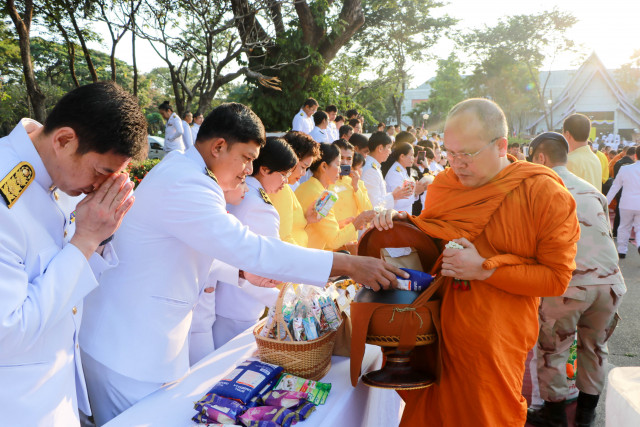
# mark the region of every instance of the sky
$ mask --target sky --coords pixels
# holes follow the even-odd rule
[[[595,51],[607,68],[614,69],[629,61],[634,51],[640,49],[640,0],[536,0],[532,1],[518,0],[450,0],[450,4],[437,10],[438,15],[445,13],[452,17],[459,19],[458,28],[463,30],[469,28],[480,28],[486,25],[492,26],[502,17],[510,15],[536,13],[557,8],[562,11],[572,12],[579,22],[566,34],[582,47],[582,51],[587,54]],[[138,64],[141,71],[147,72],[156,67],[167,66],[153,50],[139,41]],[[435,75],[438,61],[434,59],[426,62],[413,64],[412,71],[412,88],[419,85]],[[576,69],[580,65],[574,56],[557,57],[552,63],[546,63],[544,69]],[[447,58],[454,45],[450,40],[443,39],[429,51],[438,58]],[[131,53],[130,38],[125,38],[118,46],[117,57],[131,64]],[[110,40],[105,28],[103,38]],[[93,46],[104,51],[109,50],[104,47]],[[464,62],[464,55],[459,58]]]

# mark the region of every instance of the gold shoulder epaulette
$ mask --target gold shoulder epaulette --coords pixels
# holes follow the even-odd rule
[[[12,207],[22,194],[35,178],[35,173],[33,167],[27,162],[21,162],[7,175],[0,182],[0,193],[7,204],[8,208]]]
[[[259,191],[261,196],[265,203],[270,204],[268,205],[273,205],[268,195],[264,190],[265,189],[260,188]]]
[[[206,168],[206,172],[209,177],[213,179],[217,184],[218,182],[218,181],[216,177],[212,171],[210,169]]]

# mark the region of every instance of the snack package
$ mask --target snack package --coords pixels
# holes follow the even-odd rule
[[[318,199],[315,203],[314,208],[319,215],[323,218],[327,216],[338,199],[338,195],[333,191],[325,190]]]
[[[300,391],[308,393],[308,400],[316,405],[321,405],[325,403],[331,388],[331,384],[318,382],[298,377],[291,374],[285,373],[280,378],[273,390],[279,390]]]
[[[296,406],[289,408],[294,412],[295,412],[297,416],[299,421],[303,421],[307,419],[316,409],[316,405],[308,401],[305,400]]]
[[[420,182],[424,184],[425,183],[432,184],[435,178],[433,175],[427,174],[420,179]]]
[[[251,408],[239,417],[240,421],[246,426],[252,425],[251,422],[258,421],[272,421],[283,427],[288,427],[297,422],[297,417],[296,413],[286,408],[282,408],[273,406],[261,406],[259,407]]]
[[[405,290],[416,291],[420,292],[426,289],[430,285],[434,278],[434,277],[427,273],[419,271],[406,268],[402,268],[400,269],[406,272],[410,275],[408,279],[400,278],[402,277],[397,276],[398,287],[397,289],[401,290]]]
[[[208,419],[205,414],[197,413],[192,419],[193,421],[197,423],[196,426],[201,427],[231,427],[238,426],[238,424],[226,424],[214,422]],[[273,426],[268,426],[271,427]]]
[[[339,312],[333,301],[330,297],[320,297],[319,299],[322,312],[327,323],[330,329],[334,330],[338,329],[341,323],[341,317]]]
[[[236,401],[211,393],[206,395],[201,399],[195,403],[194,408],[200,413],[206,415],[210,422],[217,422],[225,424],[232,424],[236,422],[239,415],[246,410],[246,407]]]
[[[272,390],[266,394],[263,399],[265,405],[270,406],[274,406],[286,408],[297,406],[308,398],[308,393],[304,392],[296,391]]]
[[[311,316],[302,319],[303,325],[305,331],[306,339],[309,340],[317,339],[318,337],[318,331],[317,329],[315,317]]]
[[[283,368],[278,366],[258,361],[246,361],[238,365],[235,369],[216,384],[209,392],[227,398],[236,400],[244,404],[250,402],[252,398],[256,397],[282,373]]]

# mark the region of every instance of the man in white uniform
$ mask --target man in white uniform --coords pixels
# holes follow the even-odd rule
[[[223,191],[236,188],[252,170],[252,164],[265,140],[265,130],[259,118],[248,107],[231,102],[217,107],[203,122],[195,146],[185,153],[169,153],[145,178],[136,191],[136,203],[112,242],[120,257],[120,265],[103,276],[99,288],[86,298],[87,312],[81,335],[81,341],[87,386],[96,423],[102,425],[164,384],[179,379],[189,371],[188,339],[193,310],[214,259],[236,267],[244,272],[235,275],[235,282],[243,277],[260,286],[265,279],[259,277],[323,286],[330,275],[348,275],[358,282],[377,289],[395,284],[395,273],[405,276],[402,271],[376,259],[302,248],[271,238],[256,235],[227,212]]]
[[[192,137],[192,141],[195,143],[196,138],[201,125],[204,119],[204,115],[200,112],[196,112],[194,115],[193,120],[193,126],[191,127]]]
[[[396,200],[408,198],[413,194],[413,188],[409,187],[398,187],[392,192],[387,192],[386,184],[381,169],[381,163],[387,160],[391,152],[391,146],[392,142],[387,133],[376,131],[371,136],[368,143],[369,151],[362,175],[362,179],[367,189],[371,203],[374,209],[392,209]]]
[[[315,125],[312,115],[317,111],[318,107],[318,102],[313,98],[308,98],[304,103],[300,110],[293,119],[292,126],[292,131],[300,131],[305,133],[310,134]]]
[[[330,136],[327,128],[328,126],[328,116],[325,112],[321,111],[317,111],[313,116],[315,126],[309,135],[317,142],[322,143],[328,143],[333,142]]]
[[[182,120],[183,134],[183,141],[185,146],[185,150],[193,146],[193,141],[192,134],[190,125],[193,120],[193,116],[191,112],[187,112],[184,116],[184,119]]]
[[[80,87],[66,94],[51,111],[43,126],[31,119],[23,119],[7,137],[0,139],[0,311],[0,426],[79,426],[78,405],[85,414],[90,414],[77,343],[84,296],[97,286],[100,273],[118,263],[110,243],[103,242],[115,232],[134,199],[126,197],[133,187],[125,174],[120,174],[132,157],[146,157],[146,122],[136,100],[114,83],[106,82]],[[96,120],[104,125],[96,128]]]
[[[168,101],[164,101],[158,108],[161,115],[167,121],[165,129],[164,151],[168,152],[176,150],[180,151],[184,151],[185,149],[184,141],[182,136],[184,131],[181,120],[178,115],[174,113]]]
[[[326,107],[325,111],[327,114],[329,121],[328,125],[327,130],[329,134],[330,142],[333,142],[339,139],[339,128],[336,124],[336,119],[338,110],[335,105],[330,105]]]

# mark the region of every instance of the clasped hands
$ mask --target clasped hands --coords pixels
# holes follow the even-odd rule
[[[451,240],[464,247],[461,249],[455,249],[445,248],[443,255],[443,260],[441,272],[443,276],[453,277],[457,279],[466,280],[485,280],[491,276],[496,269],[486,270],[481,267],[486,259],[479,254],[474,244],[465,238],[460,238]],[[388,209],[376,213],[373,223],[376,228],[381,231],[388,230],[393,228],[393,220],[406,221],[408,216],[407,212],[398,212],[392,209]]]

